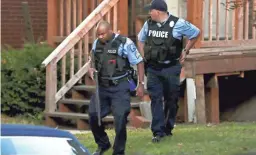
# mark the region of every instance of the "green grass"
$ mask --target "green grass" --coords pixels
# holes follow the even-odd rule
[[[192,124],[188,125],[182,124],[178,124],[174,131],[174,137],[167,137],[157,144],[153,144],[151,141],[151,137],[152,135],[150,129],[129,129],[128,134],[126,148],[126,155],[241,155],[242,153],[255,152],[249,155],[256,155],[256,123],[221,123],[220,125],[214,126],[198,125]],[[9,117],[5,115],[1,114],[1,123],[12,123],[42,125],[43,122],[25,117],[21,116],[17,117]],[[79,140],[92,152],[96,150],[97,146],[94,141],[92,134],[88,133],[89,134],[76,134]],[[113,145],[114,138],[115,134],[113,130],[106,130],[109,136],[112,144]],[[112,155],[112,149],[111,149],[104,155]]]
[[[174,137],[167,137],[157,144],[153,144],[151,141],[151,137],[152,135],[150,129],[128,129],[128,137],[126,147],[126,154],[129,155],[137,154],[138,155],[236,155],[248,152],[254,152],[256,155],[256,123],[223,123],[217,126],[195,125],[178,125],[174,130]],[[78,139],[93,152],[97,147],[94,141],[92,134],[88,133],[89,134],[77,134]],[[113,144],[114,137],[115,135],[113,130],[106,130],[109,136],[112,144]],[[107,155],[112,155],[112,149],[105,154]]]
[[[17,116],[13,117],[7,116],[3,114],[1,114],[1,123],[3,124],[7,123],[8,124],[27,124],[38,125],[42,125],[43,123],[43,121],[41,120],[37,120],[31,117],[30,118],[23,116]]]

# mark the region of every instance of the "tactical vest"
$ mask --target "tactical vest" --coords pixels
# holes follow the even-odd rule
[[[126,41],[126,38],[122,36],[118,35],[117,37],[112,39],[112,40],[105,44],[99,41],[97,41],[95,51],[95,66],[96,68],[99,72],[99,77],[104,77],[108,78],[117,77],[125,74],[130,69],[130,65],[128,59],[126,58],[124,58],[118,55],[118,51],[120,44],[123,44],[124,45]]]
[[[182,40],[183,39],[179,40],[173,37],[172,32],[175,25],[179,18],[175,17],[171,15],[165,23],[160,28],[156,22],[150,19],[147,20],[148,26],[148,28],[147,39],[145,43],[144,50],[145,58],[147,62],[147,65],[152,67],[159,68],[164,68],[176,64],[177,60],[180,56],[182,51]],[[171,61],[170,62],[169,64],[161,63],[167,61]]]

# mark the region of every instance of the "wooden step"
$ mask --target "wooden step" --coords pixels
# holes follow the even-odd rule
[[[71,88],[77,91],[84,91],[95,92],[96,88],[96,86],[94,85],[76,85],[78,86],[73,86],[75,87]]]
[[[44,114],[45,118],[45,122],[47,126],[55,127],[64,126],[69,128],[71,127],[69,124],[67,125],[66,121],[73,121],[73,124],[77,125],[75,126],[77,127],[72,127],[81,130],[86,130],[90,129],[89,124],[89,116],[90,115],[81,113],[61,112],[45,112]],[[138,110],[132,109],[130,114],[127,119],[128,119],[128,125],[130,125],[137,128],[145,128],[149,127],[150,123],[150,121],[144,118],[144,117],[139,114]],[[107,116],[102,119],[102,120],[106,127],[107,128],[113,128],[114,122],[114,117],[110,115]]]
[[[63,125],[63,121],[65,118],[65,121],[69,120],[75,122],[76,128],[80,130],[87,130],[91,127],[89,127],[88,119],[89,121],[89,116],[88,114],[76,113],[58,112],[46,112],[44,113],[45,117],[45,122],[47,126],[56,127],[61,126],[65,126],[66,128],[67,126],[64,122],[65,125]],[[107,116],[102,119],[102,121],[105,123],[109,124],[113,124],[114,120],[114,117],[112,116]],[[68,126],[69,127],[70,129],[70,126]]]
[[[58,104],[73,105],[74,105],[85,106],[83,105],[89,106],[90,102],[90,100],[85,100],[87,99],[83,100],[67,99],[63,99],[59,101]],[[131,107],[134,108],[138,108],[140,105],[140,100],[139,102],[137,98],[131,98]]]
[[[69,99],[63,99],[59,101],[59,103],[64,104],[78,105],[82,105],[80,106],[85,105],[89,105],[90,104],[90,100],[83,100]]]
[[[52,117],[70,118],[71,119],[80,119],[87,120],[89,119],[89,115],[87,114],[78,113],[74,113],[58,112],[45,112],[45,116]],[[107,116],[101,120],[104,122],[113,122],[114,118],[113,116]]]
[[[84,91],[95,92],[96,88],[96,86],[94,85],[76,85],[78,86],[74,86],[73,89],[77,91]],[[148,93],[146,89],[145,90],[145,95],[149,94]]]
[[[79,100],[81,99],[63,99],[58,102],[58,111],[63,112],[72,112],[77,113],[75,112],[82,113],[86,113],[86,112],[88,109],[90,102],[90,100],[83,99]]]

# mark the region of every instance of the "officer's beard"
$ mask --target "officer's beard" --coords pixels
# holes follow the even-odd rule
[[[100,42],[104,43],[104,44],[112,40],[115,34],[110,32],[104,39],[100,39]]]

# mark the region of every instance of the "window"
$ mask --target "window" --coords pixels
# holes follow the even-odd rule
[[[82,146],[81,146],[73,140],[68,138],[50,137],[46,137],[14,136],[7,136],[5,137],[1,137],[1,151],[2,155],[36,155],[34,154],[43,155],[89,155],[89,154],[86,149]]]

